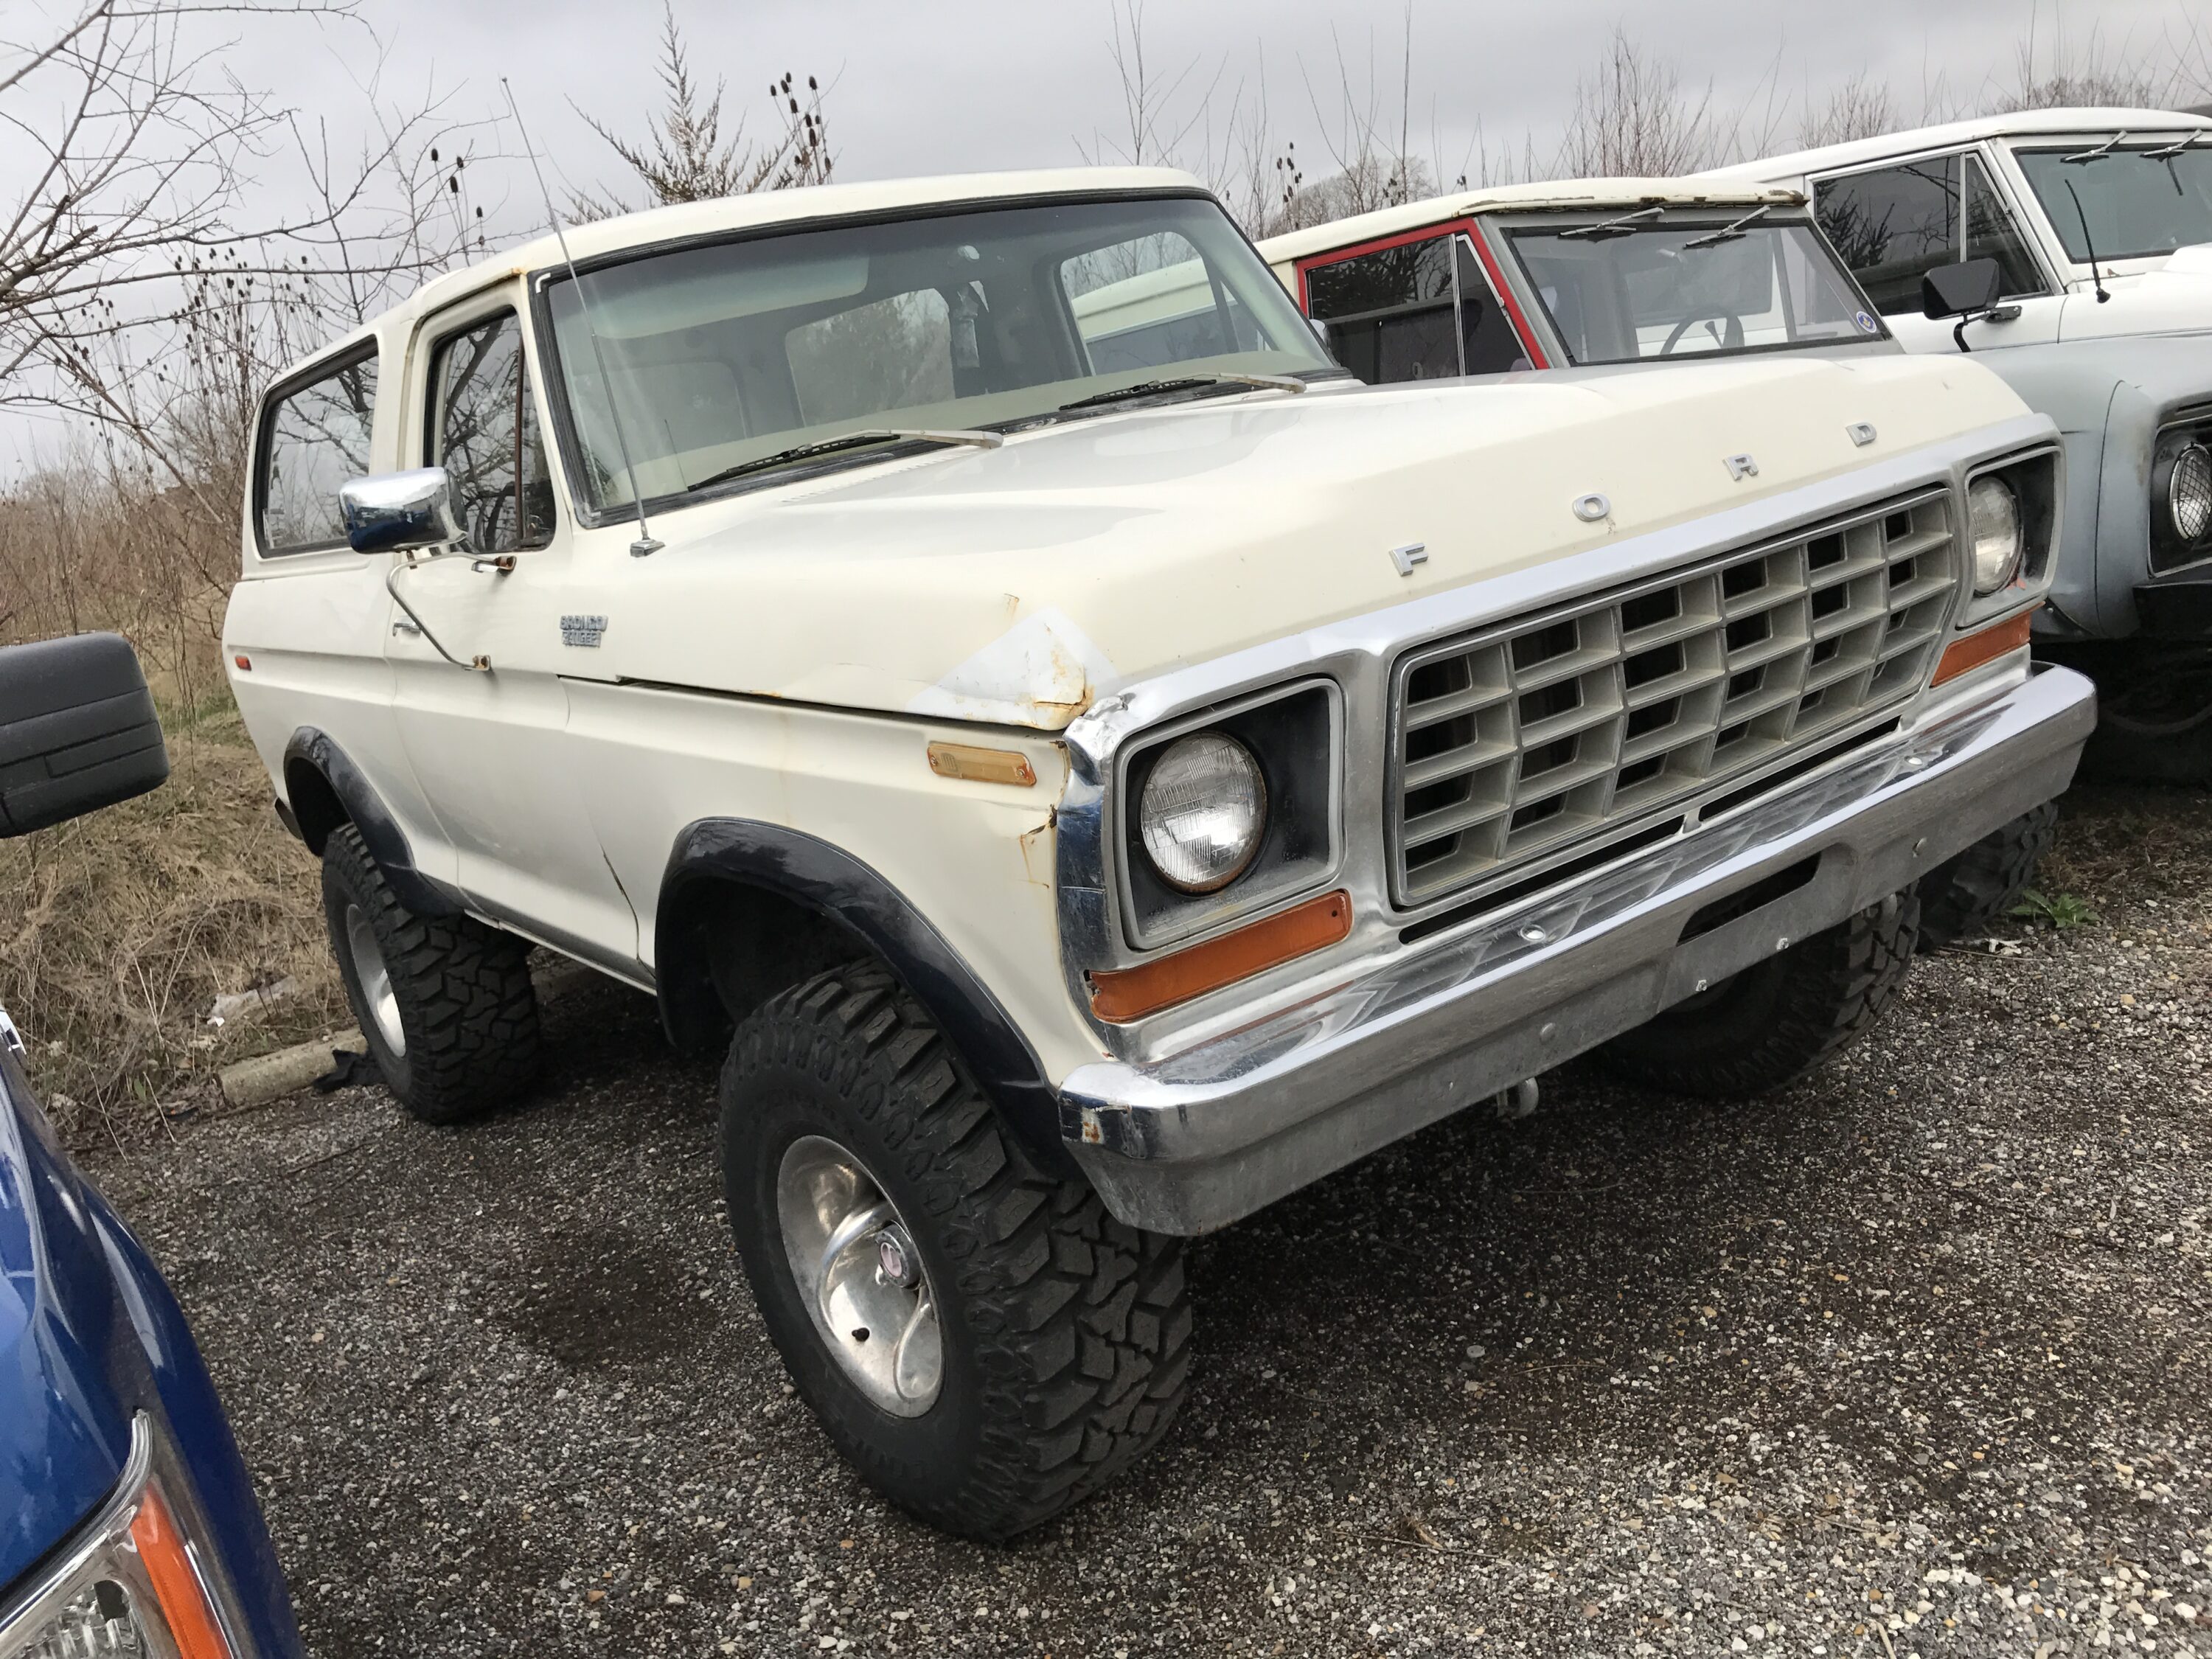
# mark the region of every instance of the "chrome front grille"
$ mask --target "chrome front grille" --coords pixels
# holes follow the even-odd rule
[[[1590,599],[1407,653],[1394,669],[1391,778],[1387,817],[1395,899],[1409,908],[1476,884],[1753,771],[1917,691],[1931,677],[1958,577],[1948,495],[1938,489]]]

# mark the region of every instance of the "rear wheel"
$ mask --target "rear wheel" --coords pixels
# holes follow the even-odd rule
[[[1724,980],[1597,1048],[1593,1057],[1626,1081],[1671,1093],[1725,1097],[1753,1097],[1778,1090],[1809,1073],[1874,1025],[1910,968],[1918,928],[1919,901],[1909,889]]]
[[[723,1179],[732,1228],[762,1316],[794,1383],[842,1455],[888,1498],[930,1523],[960,1534],[999,1540],[1038,1524],[1101,1486],[1164,1436],[1182,1398],[1189,1323],[1179,1240],[1141,1232],[1115,1221],[1087,1185],[1042,1170],[1007,1134],[922,1011],[879,966],[848,963],[779,995],[740,1024],[721,1082]]]
[[[526,963],[528,943],[467,917],[420,916],[402,905],[351,823],[332,830],[323,852],[323,892],[327,927],[350,1006],[373,1057],[392,1094],[413,1116],[437,1124],[458,1121],[509,1103],[528,1088],[538,1065],[540,1040],[536,1000]]]
[[[1936,868],[1919,884],[1923,898],[1918,950],[1929,953],[1962,939],[1981,937],[2007,916],[2032,882],[2038,862],[2054,841],[2058,809],[2054,802],[2044,804],[2005,825]]]

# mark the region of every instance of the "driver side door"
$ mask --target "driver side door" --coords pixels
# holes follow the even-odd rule
[[[517,285],[467,301],[425,323],[408,358],[412,464],[447,469],[465,540],[410,567],[404,554],[392,585],[402,602],[386,646],[402,742],[453,857],[458,884],[477,908],[503,925],[635,979],[638,974],[637,920],[605,860],[589,812],[590,779],[580,775],[568,739],[569,703],[562,673],[576,672],[578,653],[566,644],[601,606],[578,598],[574,580],[575,537],[556,500]]]
[[[1899,340],[1915,351],[1954,351],[1954,321],[1925,318],[1922,311],[1921,278],[1935,266],[1981,258],[1996,258],[2002,273],[2002,298],[2020,313],[2012,319],[1980,319],[1966,325],[1966,340],[1971,349],[2042,343],[2057,339],[2063,301],[2020,223],[2017,213],[1978,150],[1966,149],[1810,179],[1819,223]]]

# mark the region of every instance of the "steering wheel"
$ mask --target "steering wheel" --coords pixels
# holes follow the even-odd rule
[[[1698,322],[1725,319],[1729,327],[1720,341],[1723,349],[1741,347],[1742,341],[1741,319],[1730,311],[1717,309],[1695,313],[1680,320],[1669,333],[1657,355],[1662,356],[1671,355],[1689,329]]]

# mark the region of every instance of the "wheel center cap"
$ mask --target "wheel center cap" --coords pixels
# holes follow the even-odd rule
[[[879,1283],[911,1289],[920,1282],[921,1273],[911,1240],[899,1226],[886,1227],[877,1237],[877,1276]]]

